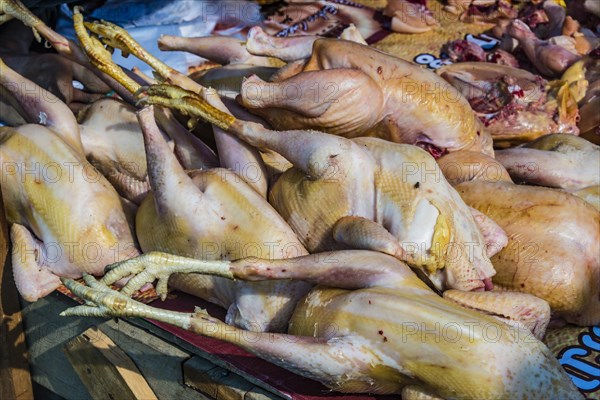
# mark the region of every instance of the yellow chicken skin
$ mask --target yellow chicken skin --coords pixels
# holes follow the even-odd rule
[[[2,190],[7,220],[11,224],[12,260],[17,287],[24,298],[33,301],[48,294],[60,285],[59,276],[80,277],[83,272],[101,275],[106,264],[138,255],[136,241],[126,216],[121,198],[104,177],[85,159],[77,122],[68,107],[57,98],[19,75],[0,60],[0,82],[20,108],[23,116],[30,123],[16,128],[0,127],[0,159],[3,170]]]
[[[60,284],[59,276],[79,278],[83,272],[98,275],[102,274],[107,264],[130,258],[139,254],[119,196],[101,174],[79,154],[48,128],[38,125],[24,125],[18,128],[0,128],[0,158],[3,168],[2,192],[7,219],[11,225],[11,240],[13,244],[12,261],[17,289],[26,300],[34,301],[56,289]]]
[[[150,107],[139,112],[139,118],[144,134],[150,183],[153,190],[141,204],[136,216],[136,229],[141,248],[145,252],[153,251],[170,253],[205,260],[233,260],[250,256],[273,259],[286,258],[308,254],[288,225],[260,194],[255,191],[241,176],[230,170],[222,168],[186,173],[170,150],[153,119],[154,110]],[[310,285],[300,282],[263,282],[259,283],[233,282],[224,278],[196,275],[172,278],[170,285],[220,305],[228,310],[227,319],[229,323],[255,331],[283,331],[297,300],[308,291]]]
[[[165,312],[137,302],[105,287],[90,277],[86,277],[87,287],[67,279],[65,283],[74,293],[89,301],[87,305],[66,310],[62,315],[105,316],[141,316],[161,320],[198,334],[220,339],[240,346],[260,357],[303,376],[319,381],[334,390],[347,393],[400,394],[408,387],[412,392],[427,393],[449,399],[542,399],[550,393],[560,399],[583,399],[547,347],[526,331],[444,299],[434,293],[403,263],[388,255],[366,251],[344,251],[318,254],[284,260],[243,259],[236,261],[202,261],[180,257],[171,258],[172,267],[166,270],[157,257],[150,255],[113,266],[105,277],[105,284],[134,272],[139,273],[127,284],[136,287],[154,280],[167,281],[171,273],[204,273],[231,279],[252,281],[297,279],[317,284],[295,308],[287,334],[266,333],[254,335],[228,325],[198,309],[193,313]],[[531,302],[527,297],[506,303],[508,312],[521,302]],[[141,263],[147,267],[138,268]]]
[[[203,98],[195,93],[170,85],[154,85],[148,88],[142,102],[173,107],[188,115],[206,118],[216,123],[230,134],[260,149],[274,151],[295,165],[279,178],[270,192],[269,201],[289,225],[310,252],[344,248],[379,250],[395,256],[420,269],[438,289],[452,288],[467,290],[491,288],[491,277],[494,271],[487,254],[487,245],[470,210],[446,181],[432,156],[415,146],[395,144],[376,138],[358,138],[351,140],[315,131],[272,131],[257,123],[239,120],[210,106]]]
[[[486,243],[471,212],[447,182],[431,156],[415,146],[394,144],[375,138],[338,139],[315,132],[293,132],[299,139],[297,144],[290,144],[289,149],[283,149],[280,143],[287,134],[262,132],[260,140],[245,134],[251,143],[277,151],[294,163],[295,167],[285,172],[274,185],[270,193],[270,201],[301,239],[310,252],[349,248],[374,249],[393,255],[424,271],[433,284],[440,289],[454,288],[464,290],[489,288],[490,279],[495,273],[486,253]],[[314,142],[312,150],[305,147],[307,161],[319,166],[321,171],[314,171],[304,163],[289,158],[290,152],[299,151],[296,145],[310,141]]]
[[[475,180],[498,181],[505,181],[512,182],[511,178],[508,172],[502,164],[494,158],[478,152],[464,151],[459,151],[445,155],[437,160],[439,166],[447,181],[453,186],[462,182]]]
[[[556,316],[575,324],[586,326],[600,324],[600,249],[598,245],[600,238],[600,212],[580,198],[562,191],[548,188],[515,185],[507,182],[493,182],[476,181],[461,183],[455,187],[467,204],[477,209],[492,219],[504,229],[509,239],[508,245],[491,259],[497,272],[493,279],[494,283],[511,290],[533,294],[547,301]]]
[[[518,147],[497,151],[496,156],[497,160],[504,165],[513,179],[517,182],[560,188],[570,191],[577,191],[587,187],[600,185],[600,147],[584,139],[577,136],[562,134],[553,134],[543,136],[534,141]]]
[[[77,116],[80,126],[81,138],[88,160],[107,177],[113,186],[126,198],[139,205],[150,189],[147,180],[146,161],[141,130],[136,118],[134,108],[120,101],[107,98],[95,102]]]
[[[473,112],[467,100],[451,85],[435,74],[414,64],[361,44],[349,41],[332,39],[319,39],[305,47],[308,52],[299,52],[299,57],[310,57],[305,61],[289,64],[268,83],[253,75],[243,83],[239,101],[248,109],[264,118],[276,129],[316,129],[349,138],[360,136],[373,136],[399,143],[413,144],[422,147],[437,158],[447,152],[468,149],[493,155],[491,138]],[[270,55],[285,51],[284,47],[271,45],[270,41],[283,39],[269,37],[257,27],[251,30],[248,42],[254,52],[268,51]]]

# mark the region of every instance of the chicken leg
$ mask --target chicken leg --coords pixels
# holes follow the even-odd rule
[[[525,182],[545,186],[561,188],[571,191],[579,190],[589,186],[600,185],[600,147],[586,140],[576,136],[561,134],[545,135],[534,141],[519,147],[503,150],[497,152],[497,160],[504,165],[514,180],[518,182]]]

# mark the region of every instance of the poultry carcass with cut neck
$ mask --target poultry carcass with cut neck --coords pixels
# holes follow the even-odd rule
[[[253,281],[297,279],[317,284],[297,306],[292,316],[287,334],[266,333],[257,336],[225,324],[201,310],[191,313],[158,310],[130,299],[120,293],[104,289],[90,277],[86,279],[92,287],[86,287],[71,280],[64,282],[74,293],[92,303],[65,311],[61,315],[106,316],[138,316],[160,320],[199,334],[236,344],[260,357],[305,377],[317,380],[334,390],[347,393],[398,394],[419,393],[458,399],[534,399],[550,393],[561,398],[582,399],[581,395],[547,347],[520,326],[511,326],[491,316],[460,306],[437,295],[415,276],[405,264],[385,254],[366,251],[345,251],[281,260],[244,259],[232,262],[211,262],[179,258],[179,267],[167,271],[150,255],[115,266],[105,277],[108,283],[132,272],[140,273],[129,282],[141,283],[157,279],[167,281],[171,273],[205,273],[232,279]],[[548,307],[543,301],[527,295],[518,299],[511,293],[486,292],[508,313],[526,316]],[[499,340],[490,340],[487,330],[493,331]],[[140,262],[147,268],[138,269]]]

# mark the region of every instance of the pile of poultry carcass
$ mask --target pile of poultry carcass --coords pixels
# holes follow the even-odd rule
[[[312,37],[274,38],[253,27],[245,44],[201,38],[185,41],[185,49],[222,61],[276,57],[288,63],[278,70],[239,64],[211,70],[198,80],[204,82],[258,72],[240,83],[236,102],[169,68],[144,50],[122,29],[107,22],[86,22],[77,8],[74,17],[79,46],[52,31],[18,2],[3,0],[4,11],[40,32],[62,55],[87,67],[125,100],[100,99],[75,116],[66,105],[40,87],[38,97],[20,89],[35,84],[1,63],[3,94],[28,124],[1,128],[2,193],[13,246],[12,264],[17,287],[25,299],[34,301],[64,284],[86,302],[63,315],[149,317],[204,335],[232,342],[276,364],[342,392],[401,393],[404,398],[582,398],[553,355],[541,341],[549,322],[591,325],[600,323],[600,148],[576,134],[598,130],[597,114],[582,111],[597,102],[598,57],[595,52],[559,59],[541,54],[565,43],[540,40],[520,19],[501,23],[542,75],[515,68],[514,63],[456,62],[435,73],[366,46],[350,27],[341,40]],[[157,293],[165,298],[170,286],[217,304],[228,310],[224,323],[199,309],[192,313],[164,311],[129,298],[155,281]],[[128,74],[113,63],[106,46],[132,54],[152,66],[160,80]],[[212,124],[211,147],[190,132],[202,120]],[[183,42],[164,36],[160,46],[177,50]],[[83,276],[86,286],[72,280]],[[548,1],[534,6],[544,11]],[[107,287],[117,282],[120,292]],[[263,335],[244,335],[246,329]]]

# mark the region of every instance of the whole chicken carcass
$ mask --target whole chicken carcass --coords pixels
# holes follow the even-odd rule
[[[225,168],[218,168],[202,171],[185,172],[163,139],[153,118],[153,111],[151,107],[138,113],[144,133],[149,175],[152,191],[141,204],[136,215],[136,227],[141,248],[145,252],[164,252],[207,260],[232,260],[251,256],[274,259],[308,254],[290,228],[265,199],[248,184],[243,177]],[[179,289],[217,304],[227,309],[227,322],[254,331],[283,331],[296,303],[311,287],[303,282],[233,282],[223,278],[199,275],[174,276],[169,283]]]
[[[344,40],[305,38],[272,38],[256,26],[250,31],[246,48],[255,55],[276,55],[289,60],[301,59],[284,67],[268,83],[252,75],[242,84],[240,100],[241,104],[266,120],[276,129],[316,129],[349,138],[360,136],[373,136],[401,143],[416,144],[439,156],[445,153],[468,148],[493,155],[491,138],[473,113],[468,103],[456,89],[430,71],[425,70],[416,65],[358,43]],[[292,46],[282,46],[281,40]]]
[[[350,138],[360,136],[373,136],[399,143],[415,144],[424,148],[437,157],[447,152],[468,149],[493,154],[490,136],[477,119],[464,97],[450,85],[430,71],[411,63],[361,44],[340,40],[320,39],[314,42],[310,56],[294,74],[283,71],[278,80],[269,83],[252,76],[243,83],[240,100],[243,105],[264,118],[277,129],[317,129]],[[261,37],[265,35],[259,28],[253,28],[249,35],[249,44]],[[368,99],[369,107],[365,107],[364,99]],[[318,92],[311,94],[311,87]],[[260,48],[268,48],[268,44],[264,44]]]
[[[244,259],[236,261],[206,261],[178,258],[179,267],[166,268],[150,255],[116,265],[105,277],[111,281],[135,271],[139,273],[128,284],[168,280],[171,273],[205,273],[232,279],[252,281],[297,279],[317,284],[297,306],[291,318],[287,334],[264,333],[257,336],[225,324],[202,310],[188,313],[159,310],[135,301],[118,292],[103,288],[91,277],[86,277],[90,288],[68,279],[64,283],[77,295],[88,301],[88,305],[66,310],[60,315],[107,316],[139,316],[166,322],[196,333],[236,344],[260,357],[305,377],[317,380],[334,390],[346,393],[399,394],[417,393],[456,399],[542,399],[549,395],[567,399],[583,398],[547,347],[518,326],[511,326],[492,317],[458,305],[437,295],[415,276],[405,264],[385,254],[363,251],[345,251],[281,260]],[[515,301],[513,294],[491,293],[507,311],[528,314],[542,301],[529,295]],[[494,340],[487,331],[494,332]]]
[[[135,115],[135,108],[120,100],[109,98],[100,99],[87,106],[79,113],[77,122],[69,109],[64,107],[60,99],[53,97],[44,89],[20,76],[14,71],[6,69],[7,73],[5,86],[12,87],[22,84],[32,94],[38,91],[44,95],[38,96],[38,101],[46,103],[46,107],[51,107],[56,119],[69,122],[68,128],[60,131],[65,132],[73,132],[70,140],[81,148],[88,161],[104,175],[122,197],[137,204],[144,198],[150,188],[147,179],[146,163],[142,133]],[[163,134],[169,142],[171,147],[187,169],[205,169],[219,164],[210,148],[190,134],[173,119],[168,110],[159,110],[156,115],[169,127],[169,135]],[[20,113],[21,118],[26,115],[30,121],[43,122],[46,114],[32,115],[36,108],[30,111],[5,90],[4,94]],[[0,109],[0,118],[4,119],[6,109]],[[12,118],[19,125],[19,121]],[[55,105],[61,102],[61,106]]]
[[[455,187],[467,204],[485,214],[502,227],[508,236],[508,245],[491,258],[497,273],[493,279],[495,284],[508,289],[532,294],[548,301],[555,315],[569,322],[585,326],[598,324],[600,320],[600,249],[598,245],[600,238],[600,212],[579,197],[555,189],[518,185],[507,182],[474,181],[461,183]]]
[[[13,245],[12,262],[16,284],[19,291],[26,300],[33,301],[50,293],[60,285],[59,277],[80,278],[83,272],[101,276],[106,264],[129,258],[138,254],[137,245],[120,198],[112,186],[84,157],[78,126],[73,115],[66,105],[47,92],[29,91],[19,89],[34,87],[33,83],[24,79],[0,61],[1,74],[0,82],[14,97],[21,106],[28,121],[40,124],[28,124],[13,128],[6,127],[0,128],[0,156],[3,172],[2,192],[7,219],[11,226],[11,240]]]

